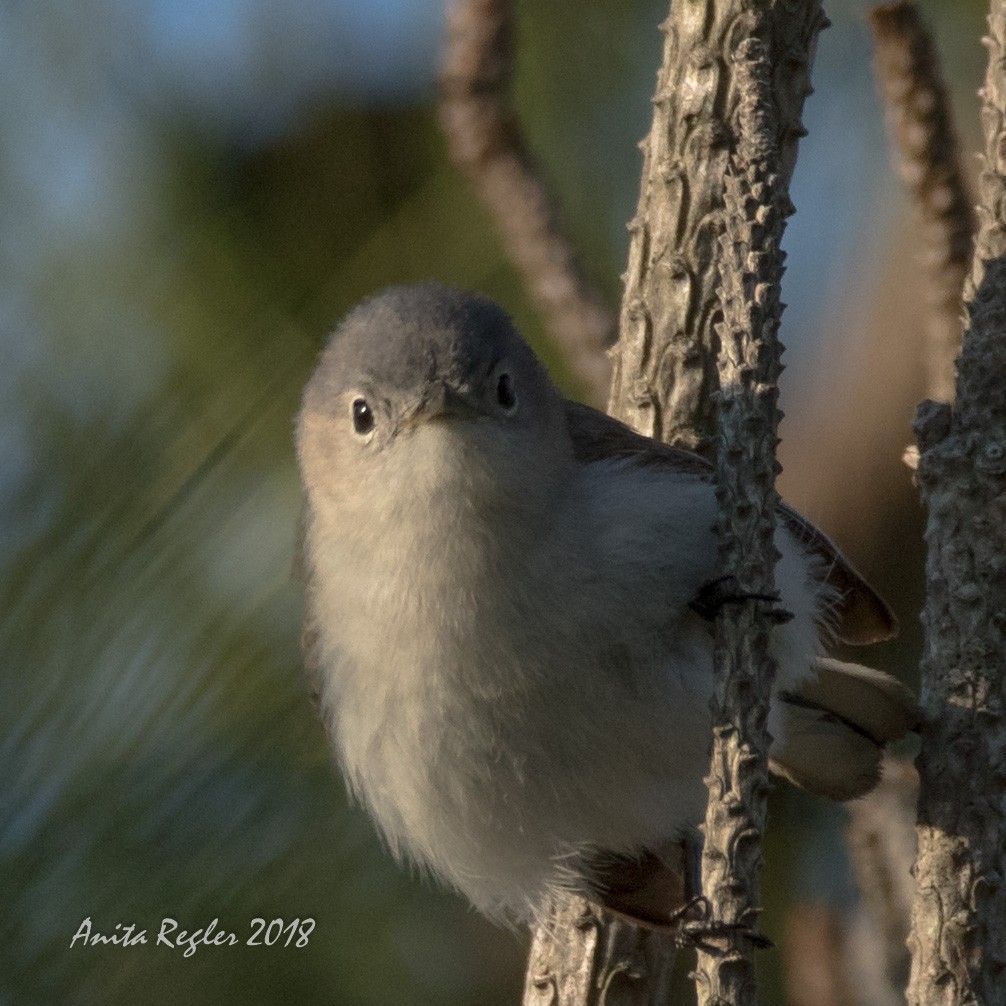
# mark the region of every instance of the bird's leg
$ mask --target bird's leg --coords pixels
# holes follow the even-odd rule
[[[787,610],[778,606],[781,600],[779,593],[763,594],[742,591],[734,575],[727,575],[704,584],[689,603],[689,607],[707,621],[713,621],[721,609],[727,604],[738,604],[748,600],[760,600],[773,604],[768,614],[776,624],[785,624],[793,619],[793,614]]]
[[[681,839],[683,884],[684,888],[684,902],[681,907],[673,912],[670,917],[670,924],[678,926],[678,940],[680,944],[682,931],[697,920],[708,919],[711,905],[701,892],[701,876],[702,838],[697,832]]]
[[[775,946],[773,941],[744,923],[723,923],[711,919],[712,907],[710,901],[701,892],[701,868],[702,846],[701,838],[697,836],[682,839],[686,903],[671,915],[671,924],[677,927],[675,938],[677,945],[682,948],[689,947],[708,951],[712,950],[707,940],[736,935],[746,939],[759,949],[769,949]]]
[[[693,917],[679,919],[675,943],[682,948],[688,947],[709,952],[716,950],[708,941],[738,936],[746,940],[758,949],[772,949],[775,945],[771,939],[742,922],[730,923],[721,922],[710,918],[711,908],[707,898],[699,897],[679,912],[692,911]],[[702,912],[699,917],[694,917],[696,911]]]

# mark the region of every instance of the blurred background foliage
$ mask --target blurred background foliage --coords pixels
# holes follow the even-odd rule
[[[436,278],[487,292],[506,304],[552,366],[563,373],[481,209],[446,160],[431,101],[442,16],[440,0],[127,0],[0,2],[0,206],[0,475],[3,675],[0,714],[0,1003],[516,1003],[527,938],[489,927],[452,896],[394,866],[360,813],[348,806],[303,683],[298,644],[299,588],[290,576],[300,498],[290,436],[300,390],[329,327],[353,303],[387,283]],[[911,680],[918,649],[922,518],[900,456],[923,379],[913,227],[888,161],[872,79],[863,0],[831,0],[832,29],[822,35],[793,196],[799,210],[788,231],[783,493],[832,533],[892,597],[904,624],[903,638],[872,656]],[[515,99],[590,272],[616,306],[641,162],[635,145],[648,128],[665,0],[522,3]],[[769,933],[781,933],[786,892],[805,898],[848,898],[840,864],[840,812],[779,789],[768,865]],[[968,150],[977,146],[976,88],[983,70],[983,3],[929,3]],[[193,930],[215,919],[243,939],[253,917],[318,920],[307,948],[204,947],[189,959],[152,944],[163,916]],[[131,924],[149,933],[146,947],[69,947],[84,918],[108,936]],[[767,955],[765,1002],[779,1002],[778,955]]]

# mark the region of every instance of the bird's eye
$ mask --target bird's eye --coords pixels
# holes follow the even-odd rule
[[[498,404],[507,412],[513,412],[517,404],[517,397],[512,378],[508,373],[504,373],[499,376],[496,393]]]
[[[357,434],[363,435],[370,432],[373,428],[375,423],[374,415],[369,405],[365,399],[357,398],[352,402],[352,411],[354,428]]]

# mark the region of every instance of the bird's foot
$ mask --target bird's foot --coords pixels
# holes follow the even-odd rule
[[[672,915],[672,923],[678,924],[675,939],[678,946],[682,948],[688,947],[709,952],[716,950],[708,941],[739,937],[746,940],[758,949],[769,949],[774,947],[773,941],[747,924],[742,922],[728,923],[711,918],[712,908],[708,899],[703,896],[696,896]]]
[[[781,599],[779,593],[765,594],[742,591],[736,578],[730,574],[707,583],[701,587],[688,606],[707,621],[713,621],[725,605],[742,603],[748,600],[762,600],[774,606],[769,610],[769,615],[776,624],[785,624],[793,619],[794,614],[779,606]]]

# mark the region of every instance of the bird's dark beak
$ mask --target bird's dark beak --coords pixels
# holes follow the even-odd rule
[[[468,418],[473,418],[483,414],[483,409],[469,396],[444,383],[442,387],[442,396],[439,403],[439,408],[430,412],[431,418],[449,417]]]
[[[406,420],[407,424],[416,424],[430,420],[475,418],[484,415],[485,411],[470,394],[459,390],[444,382],[439,382],[430,389]]]

